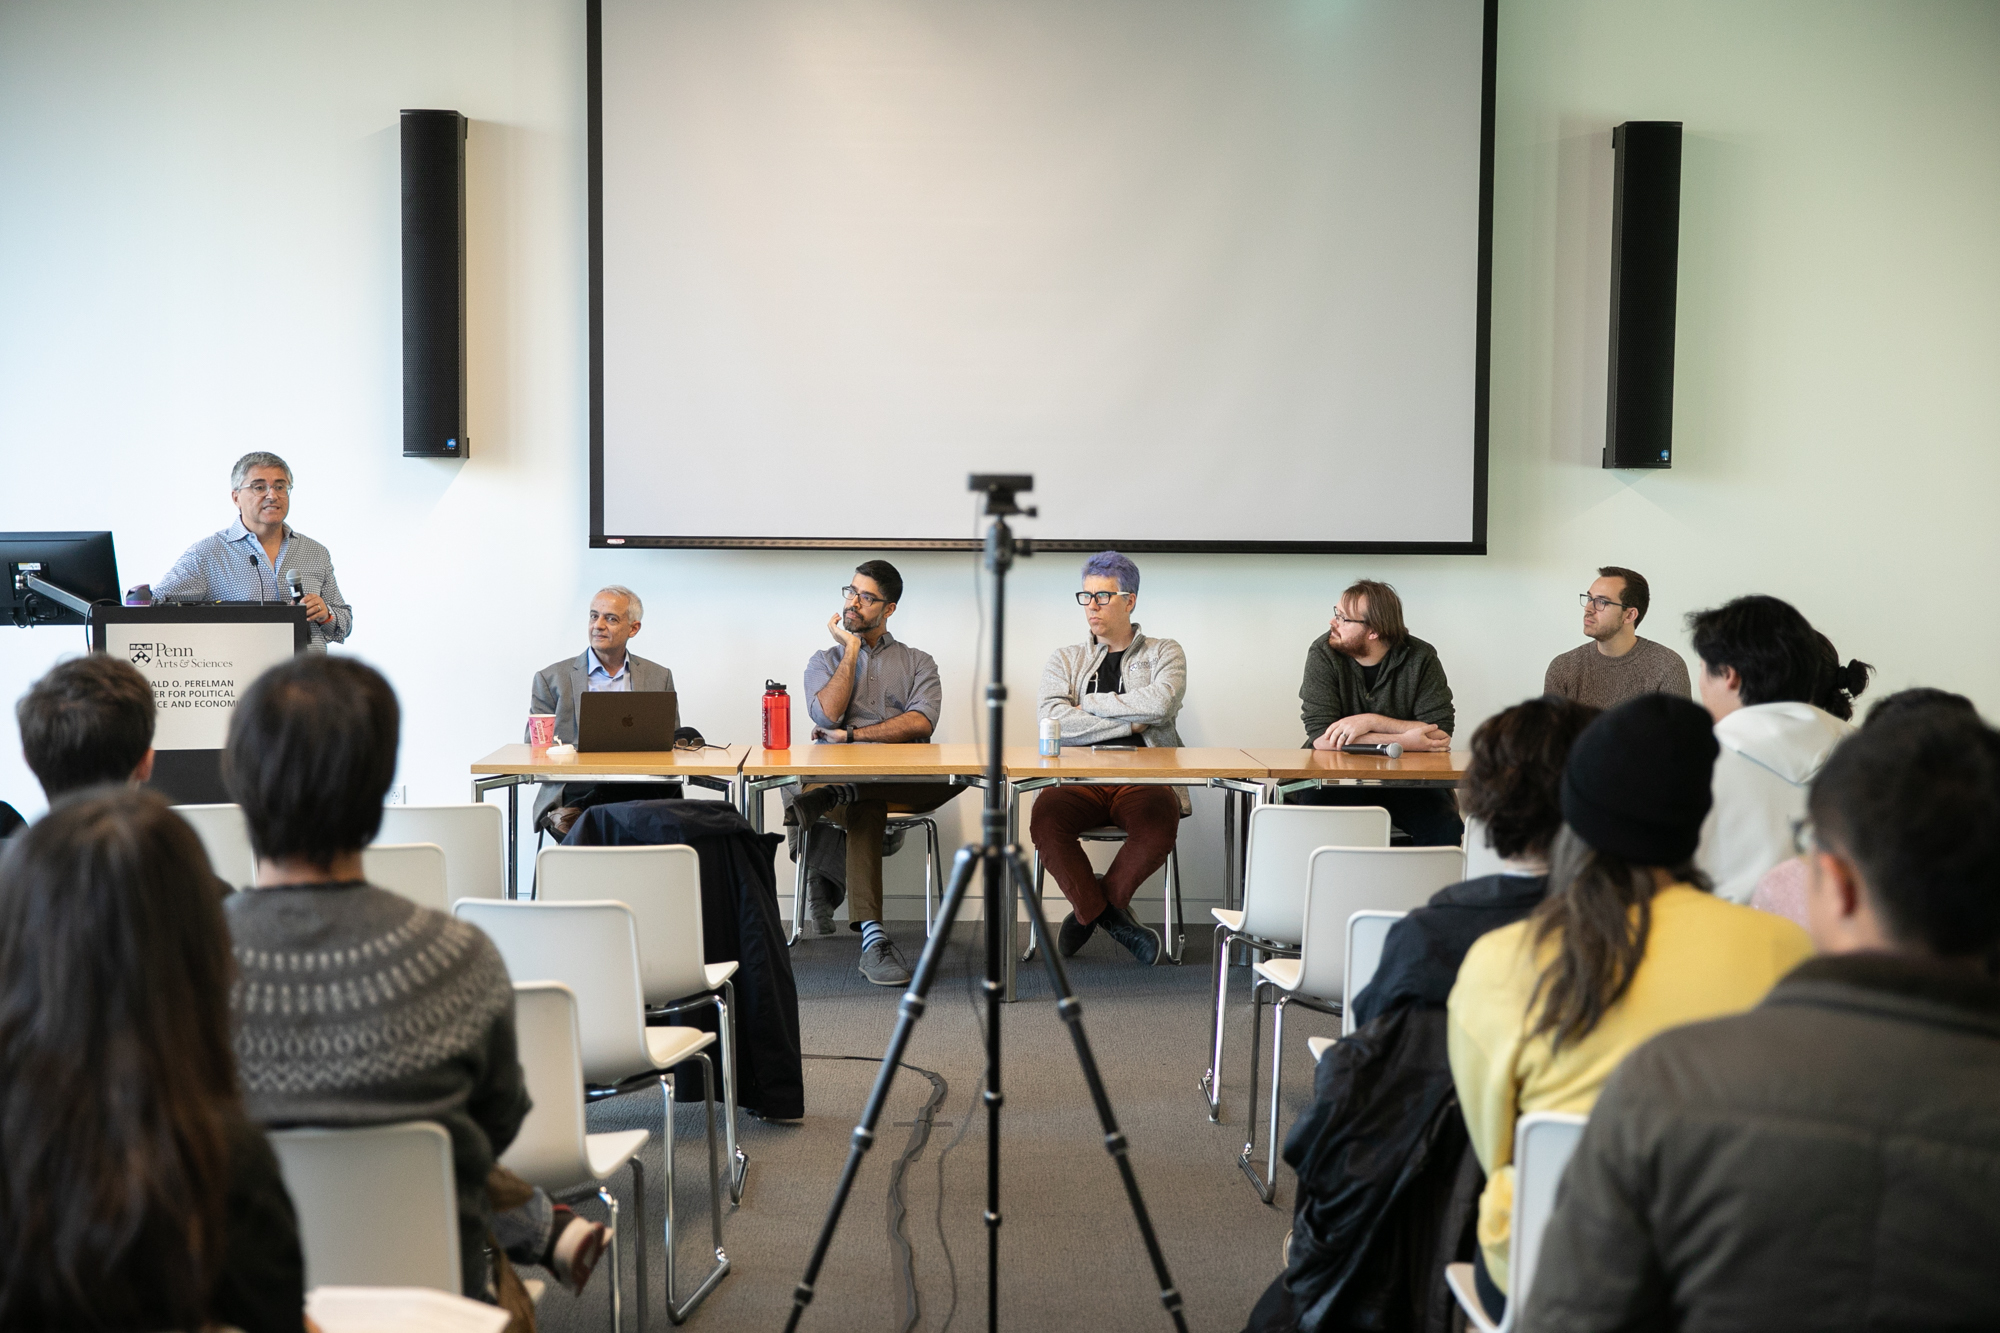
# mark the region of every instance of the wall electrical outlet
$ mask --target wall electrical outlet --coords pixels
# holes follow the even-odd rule
[[[390,787],[385,798],[385,805],[407,805],[407,786],[403,784],[397,784]]]

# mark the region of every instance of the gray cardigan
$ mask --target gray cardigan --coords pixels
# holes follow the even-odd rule
[[[439,1121],[452,1137],[466,1294],[477,1297],[486,1290],[487,1177],[498,1156],[512,1141],[531,1106],[517,1055],[512,986],[494,943],[477,928],[371,885],[276,886],[235,893],[223,901],[238,974],[231,996],[239,1072],[250,1117],[267,1126],[380,1124],[415,1119]]]
[[[1087,687],[1110,650],[1098,640],[1056,649],[1045,666],[1039,689],[1038,717],[1058,720],[1063,745],[1088,745],[1110,741],[1136,739],[1149,746],[1180,747],[1182,742],[1175,723],[1186,691],[1184,652],[1176,640],[1146,637],[1135,623],[1133,640],[1126,650],[1122,665],[1123,693],[1086,693]],[[1185,788],[1176,788],[1184,817],[1192,808]],[[1145,730],[1134,738],[1133,723],[1144,724]]]

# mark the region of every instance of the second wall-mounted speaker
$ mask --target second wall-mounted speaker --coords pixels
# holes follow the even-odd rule
[[[401,192],[404,457],[464,458],[470,454],[466,432],[465,167],[466,117],[452,110],[404,110],[401,114]]]
[[[1615,162],[1606,444],[1602,459],[1604,468],[1667,468],[1671,466],[1682,126],[1680,122],[1626,122],[1613,129]]]

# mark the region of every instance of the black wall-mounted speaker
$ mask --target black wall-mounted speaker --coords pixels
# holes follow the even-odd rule
[[[1682,125],[1678,122],[1626,122],[1612,131],[1615,159],[1607,420],[1607,434],[1602,463],[1605,468],[1667,468],[1671,466]]]
[[[464,458],[470,454],[466,433],[465,168],[466,117],[451,110],[403,110],[401,116],[402,301],[404,457]]]

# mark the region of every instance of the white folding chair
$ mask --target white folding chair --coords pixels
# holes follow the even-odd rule
[[[322,1286],[421,1287],[462,1295],[463,1275],[452,1143],[447,1132],[435,1122],[416,1121],[359,1128],[301,1128],[272,1131],[268,1135],[297,1214],[307,1289]]]
[[[1243,905],[1240,910],[1211,908],[1215,922],[1215,969],[1212,1000],[1210,1062],[1200,1082],[1211,1122],[1220,1120],[1227,961],[1230,945],[1239,940],[1263,954],[1296,957],[1302,936],[1308,861],[1314,849],[1322,846],[1389,847],[1391,823],[1388,811],[1381,807],[1306,806],[1261,805],[1252,810],[1247,841]]]
[[[924,891],[926,936],[932,932],[934,921],[934,896],[942,896],[943,886],[940,868],[942,864],[940,838],[935,817],[929,814],[892,813],[887,816],[885,835],[899,828],[923,828],[925,835],[925,880]],[[786,945],[794,945],[803,933],[807,909],[808,879],[808,854],[813,828],[801,833],[800,850],[794,873],[793,927]]]
[[[596,1099],[657,1085],[662,1095],[665,1266],[665,1293],[668,1316],[675,1325],[684,1321],[731,1268],[720,1235],[722,1189],[715,1142],[714,1071],[705,1050],[715,1042],[715,1035],[687,1027],[650,1027],[645,1024],[637,925],[632,909],[621,901],[547,902],[465,899],[454,904],[454,914],[484,930],[497,946],[512,978],[519,980],[551,980],[565,983],[576,995],[587,1097]],[[672,1067],[691,1058],[702,1062],[714,1255],[717,1262],[684,1303],[676,1303],[675,1194]],[[643,1269],[643,1240],[634,1264]],[[639,1325],[645,1328],[642,1285]]]
[[[239,805],[233,804],[178,805],[172,808],[197,832],[216,875],[236,889],[247,889],[254,885],[256,860],[249,838],[246,820]]]
[[[586,1099],[575,994],[559,982],[530,982],[514,986],[518,1054],[532,1108],[500,1162],[522,1179],[556,1197],[567,1197],[592,1187],[609,1212],[611,1269],[610,1294],[613,1333],[622,1333],[621,1263],[617,1200],[606,1183],[620,1168],[629,1165],[632,1177],[636,1233],[641,1239],[637,1289],[642,1293],[641,1316],[643,1321],[645,1205],[644,1174],[638,1154],[651,1136],[647,1129],[587,1134],[584,1108]]]
[[[431,843],[393,844],[376,843],[362,849],[363,874],[370,884],[388,890],[428,908],[441,912],[449,912],[447,859],[443,848]]]
[[[1342,1035],[1351,1034],[1357,1026],[1353,1011],[1354,998],[1369,984],[1378,969],[1387,937],[1393,925],[1407,915],[1406,911],[1365,910],[1352,913],[1348,920],[1342,1003]]]
[[[716,1011],[731,1201],[740,1203],[748,1157],[738,1144],[733,978],[739,962],[706,963],[698,852],[686,845],[620,847],[548,847],[538,854],[536,871],[539,900],[553,903],[613,899],[630,906],[638,925],[643,994],[649,1017],[662,1017],[710,1006]]]
[[[1456,881],[1463,868],[1462,852],[1457,847],[1320,847],[1311,853],[1300,949],[1295,957],[1269,957],[1253,965],[1251,1054],[1254,1066],[1260,1046],[1261,991],[1272,996],[1274,1011],[1266,1174],[1260,1180],[1253,1162],[1257,1091],[1253,1077],[1247,1123],[1250,1133],[1238,1162],[1265,1204],[1274,1199],[1283,1060],[1283,1031],[1286,1008],[1296,1002],[1329,1014],[1338,1011],[1345,986],[1346,932],[1351,913],[1372,908],[1406,909],[1422,905],[1436,890]]]
[[[376,841],[381,844],[434,843],[443,849],[446,861],[446,901],[468,897],[501,899],[505,894],[505,835],[502,805],[482,803],[385,807]]]
[[[1178,838],[1169,850],[1163,888],[1163,913],[1162,944],[1165,957],[1176,966],[1182,962],[1185,942],[1185,924],[1182,909],[1180,868],[1178,858]],[[1083,842],[1124,843],[1127,832],[1113,824],[1084,831],[1077,836]],[[1033,881],[1036,893],[1041,893],[1044,882],[1044,862],[1038,849],[1033,858]],[[1022,956],[1023,961],[1033,958],[1038,945],[1032,938]]]
[[[1446,1282],[1477,1333],[1511,1333],[1526,1302],[1539,1262],[1539,1252],[1545,1229],[1554,1208],[1557,1189],[1586,1124],[1586,1116],[1539,1111],[1520,1118],[1516,1125],[1513,1160],[1515,1175],[1509,1246],[1509,1292],[1503,1318],[1496,1322],[1487,1313],[1477,1294],[1472,1263],[1449,1263],[1445,1269]]]
[[[1467,817],[1464,822],[1465,828],[1463,844],[1466,862],[1463,878],[1468,880],[1505,872],[1506,864],[1493,849],[1490,839],[1490,831],[1484,821],[1476,817]]]

